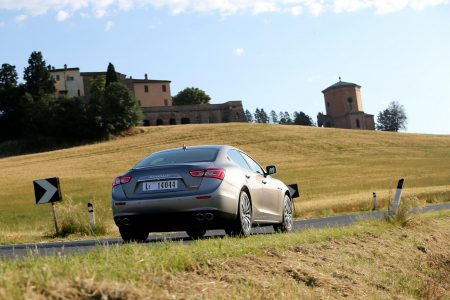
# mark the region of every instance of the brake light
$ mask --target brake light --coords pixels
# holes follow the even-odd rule
[[[223,180],[225,175],[225,170],[221,169],[204,169],[202,170],[194,170],[189,172],[192,177],[201,177],[214,178],[218,179]]]
[[[112,185],[114,187],[118,185],[125,184],[130,182],[132,178],[131,176],[121,176],[117,177],[113,180]]]

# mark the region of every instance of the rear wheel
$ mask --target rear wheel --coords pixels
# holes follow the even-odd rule
[[[119,227],[119,231],[122,238],[126,243],[131,242],[135,242],[142,243],[146,241],[148,237],[149,233],[149,232],[144,230],[133,227]]]
[[[199,229],[194,229],[192,230],[188,230],[186,231],[187,235],[193,239],[199,239],[203,237],[205,235],[206,231],[207,230]]]
[[[285,194],[283,201],[283,219],[281,223],[276,225],[274,225],[274,230],[278,232],[288,232],[292,231],[293,223],[293,203],[289,196]]]
[[[249,197],[246,191],[241,191],[239,199],[239,206],[238,217],[233,225],[225,230],[227,235],[236,236],[243,236],[245,237],[251,235],[252,221],[252,205]]]

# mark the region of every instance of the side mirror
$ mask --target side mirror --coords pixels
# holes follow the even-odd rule
[[[276,167],[277,166],[273,166],[273,165],[271,166],[267,166],[266,169],[266,174],[268,175],[275,174],[277,172]]]

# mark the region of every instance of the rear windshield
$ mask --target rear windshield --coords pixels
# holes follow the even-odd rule
[[[188,148],[185,150],[181,149],[165,151],[163,152],[155,153],[147,157],[136,165],[135,168],[139,168],[155,166],[160,166],[167,165],[184,163],[201,162],[211,162],[215,160],[219,149],[207,148]]]

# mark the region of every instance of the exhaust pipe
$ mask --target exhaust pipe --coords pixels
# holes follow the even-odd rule
[[[206,213],[205,215],[205,219],[208,221],[212,221],[214,219],[214,215],[211,213]]]
[[[130,225],[130,220],[128,218],[124,218],[123,220],[122,218],[122,225],[126,226]]]
[[[205,215],[201,213],[197,213],[195,217],[197,221],[204,221],[205,219]]]

